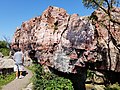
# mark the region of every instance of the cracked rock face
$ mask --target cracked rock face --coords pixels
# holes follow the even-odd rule
[[[96,37],[97,45],[98,53],[97,51],[98,55],[98,62],[100,59],[100,62],[97,68],[108,70],[111,70],[116,72],[120,72],[120,45],[119,47],[120,43],[120,25],[116,23],[110,22],[109,23],[109,19],[107,15],[99,9],[97,10],[93,13],[94,18],[95,16],[96,18],[96,20],[92,22],[95,24],[96,31],[95,29],[96,35],[95,33]],[[116,8],[114,7],[111,14],[113,19],[119,22],[120,22],[120,8]]]
[[[109,48],[107,43],[108,41],[108,34],[106,28],[100,26],[99,21],[103,18],[100,16],[104,15],[103,13],[98,10],[93,13],[93,15],[95,14],[98,18],[98,20],[94,21],[88,19],[90,18],[86,17],[81,17],[77,14],[69,15],[64,9],[56,7],[49,6],[43,13],[42,15],[31,19],[31,20],[24,22],[23,23],[19,29],[18,27],[14,35],[14,37],[12,43],[19,43],[19,47],[23,50],[23,52],[30,50],[36,50],[37,52],[37,59],[38,57],[40,63],[54,68],[58,70],[63,72],[74,73],[78,73],[78,72],[75,67],[85,67],[87,62],[92,63],[94,64],[94,68],[96,68],[108,70],[116,70],[118,73],[120,69],[119,61],[119,57],[120,57],[118,48],[113,44],[112,39],[109,43]],[[115,39],[117,43],[116,46],[119,46],[120,39],[120,35],[119,30],[120,26],[119,25],[115,25],[116,31],[112,30],[110,30],[114,39]],[[106,18],[106,21],[103,21],[105,24],[109,22]],[[112,23],[110,24],[111,28],[113,28]],[[117,12],[115,11],[116,15],[119,16]],[[112,60],[110,62],[110,57],[111,57]],[[107,54],[110,54],[109,58]],[[108,51],[109,49],[110,47],[110,51]]]

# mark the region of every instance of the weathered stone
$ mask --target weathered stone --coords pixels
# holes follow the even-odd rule
[[[14,67],[14,61],[15,60],[11,59],[2,58],[0,61],[0,69],[7,68],[5,69],[12,68]]]
[[[32,50],[32,49],[36,50],[38,54],[37,57],[38,58],[40,63],[54,68],[60,71],[70,73],[77,73],[76,66],[79,67],[86,67],[86,62],[95,63],[97,63],[94,68],[99,69],[108,70],[112,70],[118,72],[120,72],[120,60],[120,52],[119,48],[120,40],[120,26],[111,22],[110,25],[109,32],[111,33],[113,37],[112,36],[111,41],[108,37],[108,31],[104,26],[103,25],[104,25],[109,26],[109,18],[101,10],[97,10],[91,15],[96,15],[97,19],[96,21],[89,20],[89,18],[87,17],[81,17],[76,14],[71,15],[67,14],[65,10],[61,8],[55,7],[50,6],[44,11],[42,15],[34,18],[28,21],[24,22],[23,23],[19,29],[18,27],[14,35],[14,37],[12,43],[19,43],[19,47],[22,48],[23,52],[27,50]],[[112,14],[115,15],[119,20],[119,13],[120,9],[118,9],[114,8]],[[115,43],[113,42],[113,38],[117,42]],[[102,21],[102,25],[101,26]]]
[[[112,22],[109,22],[109,18],[107,14],[103,12],[101,12],[103,11],[99,9],[95,11],[92,16],[96,17],[96,20],[92,22],[95,24],[97,36],[96,37],[97,44],[97,48],[99,51],[97,52],[99,57],[98,56],[98,60],[102,61],[98,68],[100,69],[107,70],[111,70],[116,72],[120,72],[119,66],[120,62],[120,50],[119,46],[120,40],[120,25],[117,24]],[[120,21],[120,8],[114,8],[113,7],[111,15],[112,14],[114,16],[114,20],[118,21],[119,23]]]

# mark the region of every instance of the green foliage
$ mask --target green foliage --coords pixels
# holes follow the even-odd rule
[[[70,80],[60,77],[52,73],[45,73],[42,67],[42,65],[41,67],[38,63],[38,65],[34,65],[32,69],[34,71],[34,75],[33,80],[34,90],[73,90],[72,83],[71,84]]]
[[[120,90],[120,85],[117,83],[115,83],[115,84],[107,86],[105,89],[106,90]]]
[[[98,6],[92,1],[94,0],[82,0],[85,7],[89,8],[93,7],[91,8],[98,8]],[[102,0],[102,1],[103,1],[104,0]]]
[[[0,48],[7,48],[7,42],[3,41],[0,41]]]
[[[15,79],[15,73],[11,73],[13,74],[4,75],[0,75],[0,88],[4,85],[5,85]]]
[[[98,21],[98,18],[93,12],[91,16],[90,15],[90,20],[93,20]]]
[[[87,70],[87,78],[92,78],[94,74],[93,71],[89,70]]]
[[[4,56],[8,56],[10,51],[10,49],[6,48],[0,48],[0,53],[1,51]]]
[[[117,18],[113,18],[115,17],[111,14],[112,12],[112,8],[114,7],[118,7],[119,9],[120,5],[120,1],[118,0],[82,0],[85,7],[90,8],[96,9],[100,8],[100,9],[104,11],[102,12],[104,12],[109,16],[109,20],[112,22],[117,24],[120,25],[120,23],[118,19]]]
[[[8,43],[5,41],[0,41],[0,53],[1,51],[4,56],[8,56],[10,51],[10,49],[8,47]]]
[[[104,8],[108,7],[112,7],[113,5],[117,5],[118,1],[117,3],[117,0],[82,0],[85,7],[90,8],[94,8],[95,9],[99,7],[106,7]]]

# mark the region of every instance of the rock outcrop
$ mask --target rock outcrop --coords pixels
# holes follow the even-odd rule
[[[97,64],[97,68],[105,70],[109,70],[117,72],[120,72],[120,25],[116,23],[111,22],[109,19],[108,15],[106,13],[102,12],[103,11],[99,9],[95,11],[91,16],[92,18],[92,16],[97,19],[93,20],[93,24],[95,25],[96,38],[97,44],[96,44],[98,51],[97,50],[98,55],[98,59],[99,63]],[[120,22],[120,8],[114,8],[116,7],[112,8],[111,13],[112,18],[117,21]]]
[[[70,73],[78,73],[77,68],[80,67],[86,67],[87,62],[88,63],[93,63],[95,69],[112,70],[118,72],[120,72],[120,46],[120,25],[110,23],[110,29],[106,29],[103,25],[100,24],[101,22],[108,27],[109,23],[108,17],[100,10],[95,11],[92,15],[91,17],[93,16],[97,17],[97,20],[90,20],[89,17],[80,17],[79,15],[75,14],[71,15],[67,14],[65,10],[61,8],[55,7],[50,6],[44,11],[42,15],[34,18],[28,21],[22,23],[21,27],[16,29],[12,43],[19,43],[19,47],[24,51],[29,50],[36,50],[37,52],[37,59],[38,57],[40,63],[44,65],[52,67],[60,71]],[[118,20],[120,18],[119,15],[120,9],[114,9],[113,11],[113,15],[117,16]],[[111,39],[108,38],[108,33],[112,34],[110,35]]]

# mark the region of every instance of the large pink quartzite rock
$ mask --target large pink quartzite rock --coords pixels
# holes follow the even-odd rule
[[[96,45],[98,50],[98,54],[97,56],[99,61],[101,61],[97,67],[97,68],[107,70],[111,70],[116,72],[120,72],[120,25],[116,23],[110,22],[109,21],[108,15],[100,10],[99,8],[98,10],[96,10],[93,14],[94,17],[96,17],[96,20],[92,22],[94,23],[96,28],[95,27],[96,31],[95,29],[96,34],[94,35],[96,35],[96,39],[97,43]],[[120,8],[112,8],[111,13],[112,18],[116,21],[120,22]]]
[[[71,15],[67,14],[65,10],[61,8],[55,7],[50,6],[44,11],[42,15],[34,18],[28,21],[24,22],[23,23],[19,29],[18,27],[14,35],[14,37],[12,43],[19,43],[19,47],[24,51],[28,50],[29,49],[33,49],[37,51],[38,53],[38,58],[40,63],[54,68],[60,71],[64,72],[73,73],[77,73],[76,68],[77,67],[85,67],[87,62],[94,63],[96,63],[94,67],[94,68],[106,70],[112,70],[118,72],[120,72],[120,54],[119,50],[120,36],[120,25],[115,25],[115,27],[113,27],[113,23],[111,23],[111,28],[113,28],[109,31],[113,34],[112,35],[116,42],[116,47],[115,45],[112,41],[112,39],[108,44],[108,30],[104,27],[100,26],[99,22],[101,21],[99,20],[103,20],[103,23],[108,24],[108,20],[107,17],[102,18],[105,14],[99,10],[95,11],[93,15],[95,14],[98,19],[97,19],[92,26],[93,22],[91,19],[90,21],[88,17],[81,17],[76,14]],[[119,11],[115,11],[116,9],[114,10],[116,16],[117,15],[119,19],[120,13],[118,16],[118,12],[120,12],[120,9],[117,9]]]

